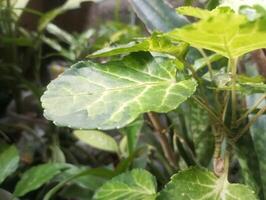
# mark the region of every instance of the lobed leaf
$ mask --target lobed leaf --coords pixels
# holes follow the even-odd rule
[[[206,170],[199,168],[191,168],[180,172],[172,177],[172,179],[160,193],[158,199],[159,200],[190,200],[194,199],[219,200],[256,200],[257,198],[252,190],[248,187],[244,185],[238,184],[230,184],[224,177],[218,178],[212,173]]]
[[[197,84],[191,79],[180,81],[176,81],[176,64],[174,60],[158,57],[153,58],[149,53],[135,53],[123,58],[122,60],[109,62],[104,64],[99,64],[88,61],[79,62],[70,69],[66,71],[59,77],[48,85],[47,90],[44,94],[41,99],[44,110],[44,114],[46,118],[54,121],[57,125],[88,129],[108,129],[119,128],[125,126],[136,119],[140,114],[151,111],[158,112],[167,112],[176,108],[195,92]]]
[[[101,187],[97,190],[93,198],[95,200],[122,200],[126,199],[139,200],[155,200],[156,196],[156,189],[157,187],[155,178],[148,172],[146,170],[140,169],[135,169],[130,172],[127,172],[120,175],[116,177],[106,183]]]
[[[261,17],[254,21],[249,21],[246,16],[237,14],[228,8],[218,8],[213,11],[209,11],[210,16],[206,17],[208,11],[203,11],[199,12],[199,9],[190,7],[189,10],[191,11],[192,15],[199,16],[198,12],[199,13],[205,13],[203,18],[199,21],[190,25],[188,25],[182,28],[176,29],[171,32],[167,34],[173,41],[183,41],[188,43],[192,46],[198,48],[202,48],[210,50],[222,55],[228,58],[236,58],[244,54],[254,50],[266,47],[266,17]],[[185,13],[189,13],[187,8]]]

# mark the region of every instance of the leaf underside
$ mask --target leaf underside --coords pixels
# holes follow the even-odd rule
[[[41,98],[42,104],[45,110],[44,115],[58,125],[77,128],[92,129],[110,129],[123,127],[133,121],[142,113],[151,111],[158,112],[167,112],[176,108],[181,103],[194,93],[197,84],[192,80],[176,81],[176,66],[173,60],[158,57],[154,58],[148,53],[141,52],[132,54],[119,61],[114,61],[104,64],[98,64],[88,61],[80,62],[76,64],[47,86],[47,90]]]

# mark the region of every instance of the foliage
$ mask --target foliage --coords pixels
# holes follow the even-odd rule
[[[266,86],[261,63],[265,65],[266,57],[261,49],[266,47],[266,11],[263,3],[243,1],[240,5],[226,0],[218,7],[219,1],[210,0],[200,7],[191,7],[198,1],[185,1],[185,7],[178,7],[176,13],[164,0],[131,0],[130,5],[152,35],[144,36],[139,24],[132,25],[114,21],[76,33],[67,32],[51,21],[55,18],[70,9],[78,8],[83,1],[67,1],[61,6],[46,13],[33,12],[40,17],[37,30],[29,31],[19,25],[15,7],[7,1],[0,13],[4,17],[0,24],[0,48],[4,50],[0,58],[1,74],[0,102],[4,109],[0,114],[0,181],[1,187],[0,194],[8,195],[7,199],[18,197],[22,199],[71,199],[120,200],[128,198],[133,200],[210,199],[240,199],[246,200],[265,199],[265,144],[265,102]],[[45,77],[41,70],[47,60],[58,60],[59,65],[46,67],[52,78],[42,81]],[[50,81],[44,93],[43,86]],[[28,110],[27,102],[34,108]],[[120,5],[117,0],[116,13]],[[261,56],[254,59],[256,53]],[[42,109],[46,118],[42,118]],[[44,51],[49,45],[49,52]]]

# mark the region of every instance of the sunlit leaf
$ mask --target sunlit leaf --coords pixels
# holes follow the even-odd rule
[[[191,200],[195,199],[218,200],[257,200],[257,198],[252,190],[248,187],[244,185],[238,184],[230,184],[224,177],[218,178],[212,173],[206,170],[198,168],[190,168],[190,169],[182,171],[172,177],[172,179],[166,186],[159,195],[158,200]]]
[[[122,200],[126,199],[143,200],[155,200],[156,196],[156,189],[157,187],[155,178],[148,172],[144,170],[140,169],[135,169],[130,172],[127,172],[116,177],[106,183],[101,187],[96,192],[93,198],[95,200]]]
[[[172,40],[179,41],[184,41],[188,43],[192,46],[198,48],[202,48],[206,49],[211,50],[228,58],[235,58],[254,50],[266,47],[266,31],[265,27],[266,23],[266,18],[262,17],[254,21],[249,21],[246,16],[234,13],[231,9],[227,8],[218,8],[213,11],[209,11],[210,17],[204,18],[197,22],[175,30],[167,34]],[[192,14],[198,15],[198,8],[194,8],[190,7],[191,8],[185,10],[187,14],[190,9]]]
[[[75,65],[70,69],[64,72],[60,77],[53,81],[48,85],[47,90],[41,98],[42,104],[45,110],[44,113],[47,119],[53,120],[57,125],[88,129],[110,129],[123,127],[133,121],[142,113],[151,111],[160,112],[167,112],[174,109],[194,93],[197,84],[192,80],[176,81],[176,64],[174,60],[161,57],[157,57],[153,58],[149,53],[135,53],[123,58],[123,60],[115,61],[103,64],[99,64],[88,61],[80,62]]]
[[[103,132],[95,130],[76,130],[75,129],[74,134],[78,139],[87,144],[95,148],[106,151],[115,152],[117,153],[118,151],[118,146],[116,141],[110,136]]]
[[[1,151],[0,158],[0,183],[1,183],[10,175],[17,169],[19,162],[19,155],[17,150],[15,146],[10,146],[2,152]]]

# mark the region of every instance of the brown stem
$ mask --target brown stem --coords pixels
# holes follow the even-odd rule
[[[169,162],[172,167],[176,168],[177,166],[177,161],[174,153],[170,146],[168,139],[166,135],[167,131],[167,129],[161,122],[157,114],[153,112],[148,112],[150,113],[147,113],[150,120],[157,134],[158,138],[163,150],[165,156]]]

